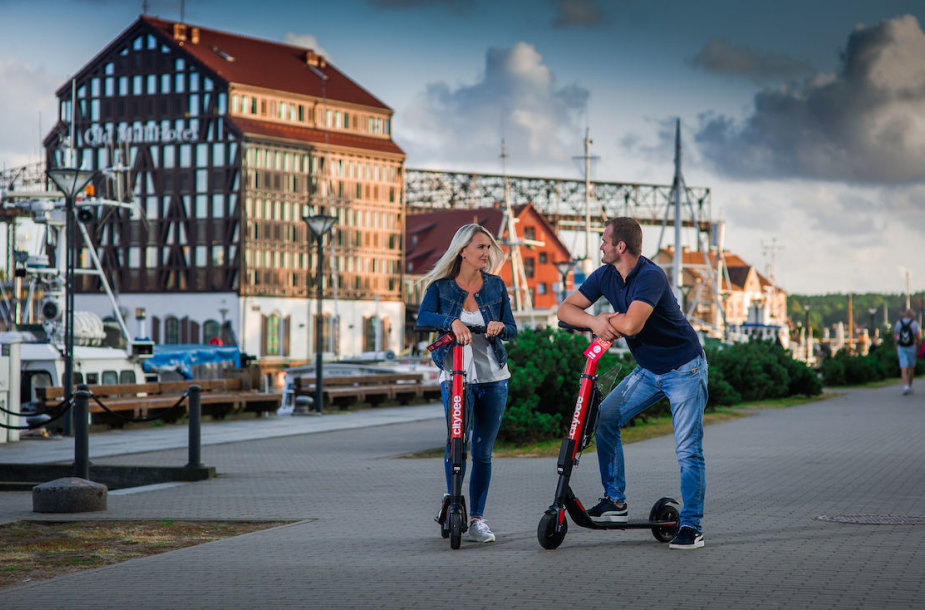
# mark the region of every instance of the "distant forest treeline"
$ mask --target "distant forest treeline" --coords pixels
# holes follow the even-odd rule
[[[808,307],[810,324],[816,334],[820,333],[822,327],[830,327],[842,321],[847,325],[848,319],[849,294],[806,295],[793,294],[788,297],[788,312],[793,323],[798,326],[802,326],[806,317],[806,311]],[[891,327],[896,322],[905,308],[905,294],[887,294],[865,293],[851,295],[853,320],[856,328],[866,328],[870,326],[871,316],[870,310],[875,309],[873,316],[875,328],[884,325],[884,306],[887,311],[887,321]],[[920,322],[925,309],[925,291],[911,294],[910,305],[917,312]]]

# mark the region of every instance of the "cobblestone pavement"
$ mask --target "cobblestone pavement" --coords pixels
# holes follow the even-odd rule
[[[560,608],[564,607],[685,608],[909,608],[925,606],[925,467],[925,395],[900,396],[899,386],[851,391],[826,400],[786,409],[758,411],[754,416],[708,427],[705,437],[708,482],[704,549],[672,552],[645,530],[594,531],[572,526],[562,546],[552,552],[541,549],[536,541],[536,523],[554,495],[555,458],[496,459],[486,517],[499,538],[495,544],[466,543],[453,552],[432,521],[444,485],[440,459],[405,459],[396,456],[440,445],[445,429],[441,419],[212,445],[203,448],[203,462],[216,466],[219,476],[204,482],[110,494],[108,511],[70,516],[76,519],[236,519],[293,521],[290,525],[0,591],[1,608],[429,608],[453,604],[469,608]],[[645,517],[658,497],[678,495],[678,471],[671,438],[665,437],[626,446],[630,516]],[[0,493],[0,520],[63,518],[32,513],[30,493]],[[111,464],[185,464],[185,449],[175,449],[94,459]],[[586,504],[599,495],[597,461],[588,454],[573,477],[573,489]],[[920,525],[870,525],[820,520],[821,515],[852,521],[852,515],[897,516]]]

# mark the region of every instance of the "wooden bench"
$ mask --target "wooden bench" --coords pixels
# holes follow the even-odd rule
[[[415,398],[431,398],[440,396],[440,387],[437,381],[424,380],[422,375],[414,373],[397,373],[393,374],[380,374],[324,377],[322,383],[322,395],[325,404],[343,407],[356,402],[364,402],[375,405],[387,400],[396,400],[403,404],[408,404]],[[296,377],[294,384],[294,396],[309,396],[314,398],[316,389],[315,376],[306,376]]]
[[[125,417],[143,417],[174,406],[191,385],[200,385],[201,391],[202,414],[221,418],[233,412],[255,412],[259,414],[278,409],[281,402],[281,393],[261,392],[248,389],[242,378],[226,379],[195,380],[132,384],[91,385],[87,388],[98,401],[114,412],[132,412]],[[45,403],[58,403],[64,398],[64,387],[36,388],[38,398]],[[96,419],[110,423],[117,423],[118,418],[109,414],[97,401],[91,398],[89,405],[90,412]],[[188,397],[170,420],[175,420],[185,413],[188,407]]]

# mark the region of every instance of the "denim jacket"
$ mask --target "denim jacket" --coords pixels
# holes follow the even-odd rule
[[[501,367],[507,362],[507,352],[501,340],[512,340],[516,335],[517,331],[506,287],[502,279],[498,276],[482,272],[482,288],[473,295],[486,324],[491,321],[501,321],[504,325],[504,330],[497,336],[487,338]],[[452,322],[460,317],[468,293],[457,285],[454,278],[444,278],[431,283],[425,292],[418,314],[417,325],[446,329],[450,329]],[[445,344],[432,353],[433,362],[440,368],[444,369],[444,359],[450,346]]]

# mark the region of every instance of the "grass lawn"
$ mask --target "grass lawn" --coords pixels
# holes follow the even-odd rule
[[[281,522],[190,522],[165,520],[161,521],[94,521],[60,522],[22,521],[0,525],[0,588],[25,584],[87,569],[95,568],[281,525]]]

